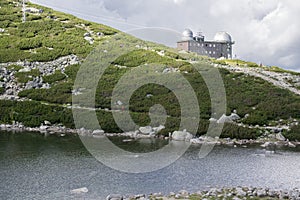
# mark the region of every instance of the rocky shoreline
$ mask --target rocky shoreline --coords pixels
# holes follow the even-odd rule
[[[159,131],[165,128],[165,127],[161,125],[158,127],[152,127],[148,126],[144,127],[140,127],[139,130],[129,132],[119,133],[106,133],[102,130],[88,130],[84,128],[79,129],[75,129],[67,128],[62,125],[52,125],[50,122],[46,121],[38,127],[26,127],[21,123],[15,122],[12,124],[0,124],[0,131],[17,132],[33,132],[46,135],[56,135],[62,137],[69,135],[75,135],[92,137],[96,138],[100,138],[105,136],[110,137],[126,137],[123,142],[128,142],[132,141],[136,139],[140,139],[155,138],[165,140],[173,140],[178,141],[189,142],[193,145],[211,144],[216,145],[226,145],[234,147],[242,147],[247,148],[247,145],[258,144],[262,147],[266,149],[272,150],[278,147],[287,147],[294,148],[300,145],[300,142],[292,142],[287,139],[280,133],[276,133],[263,137],[254,140],[252,139],[238,139],[213,137],[205,136],[195,137],[190,133],[185,130],[183,131],[174,131],[173,133],[169,133],[169,137],[162,136],[156,135]]]
[[[197,200],[204,199],[202,200],[215,199],[230,199],[234,200],[257,199],[291,199],[296,200],[300,199],[300,189],[296,188],[292,190],[281,190],[265,188],[245,187],[237,187],[233,188],[214,188],[207,190],[199,191],[195,193],[190,193],[186,190],[182,190],[176,193],[172,192],[168,195],[164,195],[161,193],[157,193],[146,195],[147,194],[129,195],[124,195],[112,194],[107,196],[106,200],[173,200],[178,199],[185,200],[189,199],[193,200]]]

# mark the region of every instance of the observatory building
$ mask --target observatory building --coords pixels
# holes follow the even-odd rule
[[[232,46],[234,43],[231,37],[228,33],[224,32],[220,32],[216,33],[216,34],[213,41],[205,41],[205,39],[204,34],[203,36],[201,32],[199,32],[194,35],[192,31],[189,29],[185,29],[182,35],[181,41],[177,42],[177,49],[198,53],[199,55],[203,55],[215,58],[224,58],[231,59],[232,57]]]

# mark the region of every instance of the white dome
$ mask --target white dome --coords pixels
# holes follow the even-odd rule
[[[227,33],[225,32],[220,32],[216,33],[216,34],[214,38],[214,41],[221,42],[232,42],[231,36]]]
[[[189,29],[185,29],[183,33],[182,34],[182,40],[193,40],[193,32]]]

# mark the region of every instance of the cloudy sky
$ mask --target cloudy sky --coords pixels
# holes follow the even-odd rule
[[[300,2],[293,0],[205,0],[63,0],[31,0],[33,2],[48,6],[61,11],[70,13],[82,18],[102,23],[124,31],[136,28],[151,27],[160,27],[176,31],[181,32],[186,28],[190,28],[195,32],[201,30],[207,39],[212,39],[217,31],[224,31],[228,32],[236,43],[234,46],[234,53],[238,58],[251,61],[260,62],[266,65],[275,65],[294,70],[300,71],[300,23],[298,19],[300,18]]]

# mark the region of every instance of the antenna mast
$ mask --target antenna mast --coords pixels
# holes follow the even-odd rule
[[[22,22],[25,23],[26,21],[26,7],[25,0],[23,0],[23,4],[22,8],[23,14]]]

